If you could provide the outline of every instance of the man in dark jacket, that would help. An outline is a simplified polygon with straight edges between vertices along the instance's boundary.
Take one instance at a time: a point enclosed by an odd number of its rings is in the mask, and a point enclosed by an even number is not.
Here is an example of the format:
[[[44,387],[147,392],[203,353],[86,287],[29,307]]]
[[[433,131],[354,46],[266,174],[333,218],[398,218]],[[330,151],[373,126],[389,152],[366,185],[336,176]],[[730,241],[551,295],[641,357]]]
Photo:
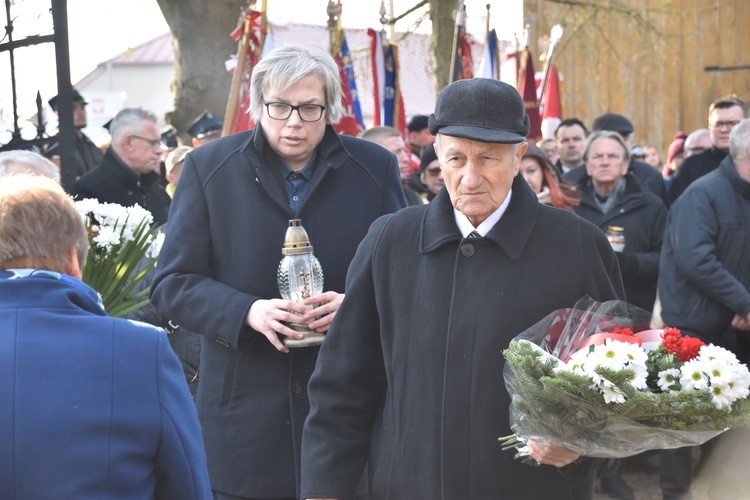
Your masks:
[[[267,54],[253,70],[251,86],[255,130],[218,139],[188,154],[176,193],[151,299],[165,317],[203,336],[197,404],[205,439],[210,476],[215,498],[298,498],[302,425],[308,413],[307,383],[317,359],[319,347],[287,347],[282,339],[299,339],[301,335],[286,323],[300,323],[317,332],[326,332],[344,297],[346,270],[373,220],[406,206],[395,156],[375,144],[338,134],[332,127],[343,115],[338,67],[327,51],[314,46],[284,45]],[[305,305],[281,298],[276,278],[289,219],[301,219],[323,269],[325,292],[307,298]]]
[[[75,138],[74,157],[75,173],[77,178],[94,169],[101,161],[103,156],[101,151],[97,145],[87,136],[83,133],[83,129],[87,127],[87,114],[86,109],[87,103],[81,94],[74,88],[72,89],[73,101],[73,122],[75,130]],[[45,157],[55,160],[59,166],[60,145],[59,141],[50,144],[44,153]],[[49,100],[49,104],[53,111],[57,114],[59,109],[59,96],[55,96]]]
[[[631,157],[629,163],[629,170],[638,181],[642,188],[655,194],[662,200],[666,200],[666,189],[661,173],[649,165],[641,161],[638,161]],[[592,127],[592,131],[611,131],[619,133],[629,150],[632,148],[632,139],[634,131],[633,125],[625,116],[614,113],[605,113],[594,120]],[[586,174],[586,167],[583,165],[572,170],[564,175],[563,179],[572,184],[577,184]]]
[[[377,220],[361,245],[347,275],[347,295],[322,350],[310,384],[311,413],[305,425],[302,454],[302,498],[352,498],[367,462],[369,491],[373,499],[592,498],[593,490],[592,462],[558,447],[529,442],[530,453],[542,466],[528,467],[502,451],[497,438],[511,433],[509,419],[510,398],[503,385],[503,350],[512,338],[558,308],[569,307],[586,294],[603,301],[623,297],[616,257],[600,230],[572,213],[541,205],[518,171],[529,127],[522,98],[514,88],[497,80],[477,78],[455,82],[442,90],[430,121],[445,179],[445,187],[429,205],[409,208]]]
[[[734,351],[743,363],[750,363],[750,218],[750,120],[742,119],[731,131],[729,141],[729,154],[716,169],[691,184],[671,207],[662,250],[658,286],[662,309],[662,319],[666,325],[679,328],[683,333]],[[689,490],[692,476],[691,447],[662,452],[661,485],[665,500],[682,498]]]
[[[668,203],[673,203],[686,189],[694,181],[717,168],[727,155],[729,151],[729,138],[731,130],[740,120],[748,116],[748,106],[741,100],[733,95],[715,100],[710,106],[708,118],[709,136],[713,147],[703,152],[686,158],[670,184],[667,199]]]
[[[86,229],[70,198],[55,181],[37,176],[18,175],[0,179],[0,358],[0,499],[76,498],[101,499],[107,498],[176,499],[209,500],[211,495],[200,428],[195,409],[179,365],[163,331],[149,325],[108,317],[97,293],[81,281],[81,269],[89,247]]]
[[[616,250],[624,285],[626,302],[652,312],[655,300],[659,258],[667,215],[667,210],[663,202],[653,193],[643,190],[629,169],[629,151],[619,133],[596,131],[588,139],[584,152],[584,159],[587,173],[578,184],[581,202],[574,209],[575,213],[596,225],[606,234],[610,226],[622,227],[625,240],[624,249]]]
[[[158,225],[166,223],[170,205],[170,197],[160,184],[161,136],[154,113],[138,108],[126,108],[117,113],[110,126],[112,142],[98,166],[80,178],[73,187],[72,193],[77,199],[94,198],[101,202],[114,203],[127,207],[137,204],[150,211]]]
[[[575,213],[598,226],[606,234],[611,226],[621,228],[625,247],[616,249],[625,291],[625,299],[629,303],[651,312],[655,304],[659,257],[667,214],[667,210],[662,200],[653,193],[642,189],[633,172],[629,170],[629,149],[619,133],[608,131],[595,131],[589,137],[585,146],[583,157],[587,174],[579,181],[580,204],[574,207]],[[600,473],[602,490],[615,498],[625,499],[634,498],[632,489],[621,476],[621,463],[615,463]],[[632,460],[641,460],[636,456]]]

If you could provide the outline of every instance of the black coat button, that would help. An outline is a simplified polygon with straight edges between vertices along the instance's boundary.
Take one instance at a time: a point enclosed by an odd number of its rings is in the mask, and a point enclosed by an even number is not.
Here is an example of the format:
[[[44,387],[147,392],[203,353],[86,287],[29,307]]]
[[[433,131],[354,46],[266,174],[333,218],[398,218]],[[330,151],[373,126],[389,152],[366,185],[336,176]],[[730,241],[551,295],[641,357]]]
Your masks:
[[[294,382],[291,387],[293,393],[296,394],[300,394],[302,390],[302,385],[298,382]]]
[[[462,255],[466,257],[472,257],[475,253],[475,249],[473,245],[467,243],[462,245],[460,250],[461,250]]]

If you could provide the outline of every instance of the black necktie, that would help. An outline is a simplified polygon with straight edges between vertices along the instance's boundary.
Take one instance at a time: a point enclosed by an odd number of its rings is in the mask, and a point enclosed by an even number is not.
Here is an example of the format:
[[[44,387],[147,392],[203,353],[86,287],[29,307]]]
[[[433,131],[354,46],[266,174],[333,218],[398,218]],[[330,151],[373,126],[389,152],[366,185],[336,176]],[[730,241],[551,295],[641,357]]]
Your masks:
[[[474,230],[466,237],[469,238],[481,238],[482,236],[475,230]]]

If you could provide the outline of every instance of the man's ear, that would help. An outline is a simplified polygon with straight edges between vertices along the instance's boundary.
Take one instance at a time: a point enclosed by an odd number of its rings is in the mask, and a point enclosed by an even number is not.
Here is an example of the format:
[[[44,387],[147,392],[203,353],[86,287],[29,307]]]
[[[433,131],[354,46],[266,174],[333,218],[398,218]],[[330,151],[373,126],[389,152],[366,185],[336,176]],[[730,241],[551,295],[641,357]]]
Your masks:
[[[66,274],[79,280],[83,279],[80,266],[78,261],[78,257],[76,248],[71,247],[69,254],[69,261],[67,265],[67,269],[65,273]]]

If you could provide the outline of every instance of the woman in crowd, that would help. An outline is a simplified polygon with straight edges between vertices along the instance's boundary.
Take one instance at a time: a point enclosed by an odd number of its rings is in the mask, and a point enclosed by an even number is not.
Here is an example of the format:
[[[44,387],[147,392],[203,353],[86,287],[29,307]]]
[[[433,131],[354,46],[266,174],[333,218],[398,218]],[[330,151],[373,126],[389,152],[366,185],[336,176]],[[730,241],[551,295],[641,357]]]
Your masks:
[[[546,154],[532,142],[527,140],[528,147],[520,163],[520,169],[524,178],[537,195],[540,202],[560,209],[571,210],[580,203],[575,189],[559,180]]]
[[[409,180],[409,186],[422,196],[426,203],[431,201],[443,187],[444,183],[441,167],[434,149],[434,142],[429,142],[422,147],[421,154],[420,169]]]

